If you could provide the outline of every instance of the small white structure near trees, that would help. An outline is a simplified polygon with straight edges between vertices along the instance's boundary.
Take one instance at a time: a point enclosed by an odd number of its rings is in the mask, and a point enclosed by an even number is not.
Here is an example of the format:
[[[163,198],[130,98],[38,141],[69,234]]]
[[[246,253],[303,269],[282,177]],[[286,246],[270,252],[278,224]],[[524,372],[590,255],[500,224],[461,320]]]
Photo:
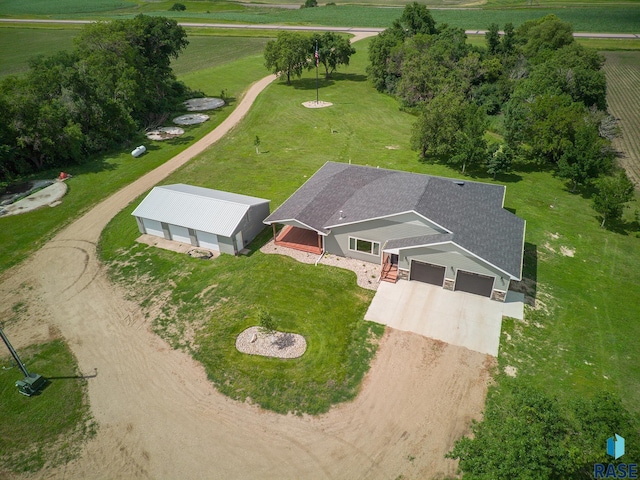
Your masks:
[[[136,219],[140,233],[153,235],[170,240],[186,243],[198,247],[235,255],[251,242],[264,227],[263,221],[270,213],[269,200],[184,184],[169,185],[154,187],[151,191],[132,213]]]

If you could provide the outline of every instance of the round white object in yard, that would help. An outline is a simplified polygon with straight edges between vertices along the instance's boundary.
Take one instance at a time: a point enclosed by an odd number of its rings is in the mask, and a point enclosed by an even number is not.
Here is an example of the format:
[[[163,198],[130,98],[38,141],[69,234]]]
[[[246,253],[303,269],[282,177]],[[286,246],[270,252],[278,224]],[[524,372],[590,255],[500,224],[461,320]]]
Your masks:
[[[333,105],[333,103],[324,101],[309,101],[301,103],[304,107],[313,109],[318,108],[323,108],[328,107]]]
[[[205,97],[203,98],[195,98],[185,101],[184,104],[188,111],[202,111],[211,110],[222,107],[225,103],[223,99],[211,97]]]
[[[135,158],[139,157],[141,155],[145,152],[146,152],[146,147],[143,145],[136,147],[131,153],[131,155]]]
[[[160,141],[164,140],[171,139],[184,134],[184,129],[177,127],[161,127],[157,129],[146,133],[147,138],[151,140]]]
[[[209,115],[196,113],[197,114],[188,114],[177,117],[173,119],[173,123],[180,125],[193,125],[202,123],[206,121],[210,118]]]

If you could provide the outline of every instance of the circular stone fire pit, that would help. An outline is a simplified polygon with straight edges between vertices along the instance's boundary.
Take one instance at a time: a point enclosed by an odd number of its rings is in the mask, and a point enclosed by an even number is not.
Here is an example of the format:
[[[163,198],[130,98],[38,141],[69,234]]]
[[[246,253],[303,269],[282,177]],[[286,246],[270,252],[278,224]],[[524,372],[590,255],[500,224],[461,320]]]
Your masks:
[[[225,103],[223,99],[211,97],[206,97],[204,98],[198,98],[190,99],[184,102],[184,104],[188,111],[202,111],[211,110],[222,107]]]
[[[161,127],[157,129],[146,133],[147,138],[151,140],[160,141],[174,138],[180,136],[184,134],[184,129],[177,127]]]
[[[173,119],[173,123],[180,125],[194,125],[202,123],[206,121],[210,118],[209,115],[203,114],[199,114],[188,114],[177,117]]]
[[[238,351],[248,354],[287,359],[297,358],[301,356],[305,353],[307,346],[306,341],[302,335],[275,331],[271,333],[262,332],[260,327],[253,326],[240,333],[236,339],[236,347]]]

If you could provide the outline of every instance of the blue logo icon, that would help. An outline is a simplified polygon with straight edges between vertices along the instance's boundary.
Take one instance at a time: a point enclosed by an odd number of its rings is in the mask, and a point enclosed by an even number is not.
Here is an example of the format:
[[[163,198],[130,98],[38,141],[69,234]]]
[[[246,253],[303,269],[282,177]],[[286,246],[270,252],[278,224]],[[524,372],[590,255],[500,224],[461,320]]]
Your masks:
[[[614,437],[610,437],[607,441],[607,454],[617,459],[624,455],[625,451],[625,439],[619,435],[615,433]]]

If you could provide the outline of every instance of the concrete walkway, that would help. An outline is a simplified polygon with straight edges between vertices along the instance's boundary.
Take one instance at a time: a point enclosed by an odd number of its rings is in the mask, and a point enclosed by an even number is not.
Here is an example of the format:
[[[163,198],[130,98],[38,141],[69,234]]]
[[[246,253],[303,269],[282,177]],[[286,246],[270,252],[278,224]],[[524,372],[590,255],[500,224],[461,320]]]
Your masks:
[[[436,286],[416,281],[399,280],[396,284],[382,282],[364,318],[399,330],[408,331],[497,357],[498,355],[502,317],[507,316],[523,320],[524,312],[523,295],[509,291],[506,303],[496,302],[484,297],[462,292],[452,292]]]

